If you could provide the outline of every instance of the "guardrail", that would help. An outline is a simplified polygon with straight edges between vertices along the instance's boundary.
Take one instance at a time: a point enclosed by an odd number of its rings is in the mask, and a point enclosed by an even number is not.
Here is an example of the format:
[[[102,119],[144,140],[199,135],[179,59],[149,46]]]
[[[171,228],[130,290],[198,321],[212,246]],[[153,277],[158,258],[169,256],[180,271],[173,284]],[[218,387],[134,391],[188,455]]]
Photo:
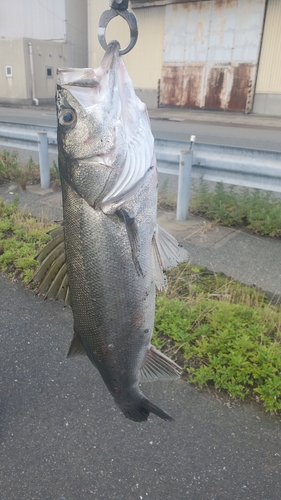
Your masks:
[[[187,142],[155,139],[155,149],[159,173],[178,175],[177,220],[187,220],[189,198],[190,194],[191,178],[199,178],[203,176],[207,180],[226,183],[248,187],[281,192],[281,152],[199,143],[195,143],[195,136],[191,136],[191,142]],[[39,151],[41,185],[43,189],[49,187],[50,178],[48,152],[57,152],[57,136],[55,127],[36,125],[30,125],[0,122],[0,145]]]
[[[13,123],[0,121],[0,145],[22,149],[36,151],[39,153],[39,161],[41,186],[44,190],[50,187],[50,176],[49,159],[48,152],[57,152],[57,136],[56,127],[37,125],[30,125],[17,123]]]
[[[158,172],[179,176],[177,204],[177,220],[186,220],[187,218],[191,179],[203,177],[207,180],[260,189],[281,192],[281,152],[208,144],[190,142],[170,141],[155,139],[155,148],[158,167]]]

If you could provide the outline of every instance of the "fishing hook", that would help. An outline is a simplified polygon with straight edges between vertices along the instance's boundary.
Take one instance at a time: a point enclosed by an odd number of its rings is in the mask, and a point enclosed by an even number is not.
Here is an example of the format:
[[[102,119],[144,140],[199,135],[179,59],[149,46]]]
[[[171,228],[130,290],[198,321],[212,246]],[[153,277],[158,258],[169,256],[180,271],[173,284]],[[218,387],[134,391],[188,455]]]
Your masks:
[[[109,22],[115,17],[119,15],[125,19],[128,24],[130,31],[130,42],[124,49],[120,49],[119,54],[123,55],[129,52],[133,48],[136,43],[138,36],[138,26],[136,17],[133,12],[127,10],[128,4],[128,0],[110,0],[110,10],[104,11],[100,18],[99,22],[98,31],[98,38],[100,43],[104,50],[106,50],[108,46],[106,42],[105,35],[106,28]]]

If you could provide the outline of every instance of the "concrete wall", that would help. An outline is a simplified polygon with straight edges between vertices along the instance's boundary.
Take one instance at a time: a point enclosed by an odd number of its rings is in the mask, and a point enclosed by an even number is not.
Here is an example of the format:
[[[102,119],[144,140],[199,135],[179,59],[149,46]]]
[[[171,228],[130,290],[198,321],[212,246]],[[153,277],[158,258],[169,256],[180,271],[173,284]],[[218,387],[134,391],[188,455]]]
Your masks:
[[[32,97],[32,86],[30,62],[28,47],[28,42],[32,42],[33,55],[35,90],[35,97],[43,104],[54,102],[56,79],[56,71],[58,67],[86,67],[88,58],[87,11],[87,0],[11,0],[7,2],[0,0],[1,5],[0,10],[0,104],[29,105],[34,104]],[[12,66],[12,75],[6,77],[6,66]],[[52,76],[47,76],[46,67],[52,68]]]
[[[67,66],[78,67],[83,67],[87,66],[88,53],[87,16],[87,0],[39,0],[10,0],[6,2],[3,0],[0,3],[0,38],[25,38],[29,37],[33,39],[44,40],[62,40],[66,42],[65,55],[65,62]]]
[[[281,93],[276,94],[272,93],[257,93],[254,98],[253,113],[260,114],[276,116],[281,116]]]
[[[65,66],[64,55],[64,41],[55,41],[37,40],[25,38],[24,43],[26,77],[29,101],[32,105],[32,85],[30,65],[30,58],[28,48],[28,42],[32,44],[34,75],[35,91],[35,95],[40,104],[54,103],[56,84],[56,72],[59,67]],[[47,76],[47,68],[52,68],[52,76]]]
[[[65,62],[67,67],[88,67],[88,41],[87,18],[87,0],[66,0],[65,7],[66,33]]]
[[[37,40],[26,38],[19,39],[0,39],[0,104],[23,105],[30,105],[34,104],[32,97],[32,85],[31,68],[29,50],[29,41],[32,46],[34,73],[35,97],[39,100],[39,104],[54,103],[56,80],[56,72],[58,67],[65,66],[63,53],[64,53],[64,41],[55,41]],[[12,66],[12,76],[6,76],[6,66]],[[52,69],[52,76],[47,76],[47,67]]]
[[[65,33],[65,3],[71,2],[68,0],[7,0],[9,1],[1,0],[0,5],[1,14],[0,19],[0,37],[15,38],[21,38],[28,37],[42,39],[64,39]]]
[[[4,104],[18,103],[19,104],[25,104],[29,97],[27,89],[26,74],[25,66],[26,62],[25,58],[24,43],[23,39],[4,39],[0,40],[0,102]],[[12,76],[6,76],[6,66],[10,66],[12,69]]]

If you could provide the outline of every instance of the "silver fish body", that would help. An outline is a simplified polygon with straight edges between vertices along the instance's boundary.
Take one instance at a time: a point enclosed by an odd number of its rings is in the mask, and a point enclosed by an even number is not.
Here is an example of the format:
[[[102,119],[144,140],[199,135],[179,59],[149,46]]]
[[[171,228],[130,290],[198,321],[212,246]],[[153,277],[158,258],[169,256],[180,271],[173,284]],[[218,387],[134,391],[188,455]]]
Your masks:
[[[139,381],[178,378],[180,369],[176,364],[150,345],[154,321],[155,297],[155,283],[160,287],[165,285],[164,268],[186,259],[185,251],[179,248],[174,239],[158,228],[156,220],[157,206],[157,174],[152,135],[145,105],[136,97],[132,84],[119,53],[119,42],[112,42],[109,46],[100,67],[95,70],[87,69],[59,70],[57,100],[59,167],[62,186],[64,243],[69,289],[74,321],[74,336],[68,355],[86,354],[99,371],[115,401],[126,417],[136,421],[147,420],[150,411],[166,420],[173,420],[170,416],[150,402],[140,391]],[[52,288],[58,290],[58,284]]]
[[[64,221],[65,241],[72,308],[74,319],[74,331],[79,338],[87,355],[99,371],[110,392],[125,414],[133,417],[138,420],[143,418],[135,409],[135,405],[139,406],[143,398],[138,387],[139,372],[149,350],[154,320],[155,288],[152,272],[151,242],[154,232],[153,221],[154,195],[151,188],[155,187],[155,175],[153,175],[148,186],[144,186],[133,198],[136,203],[144,190],[148,189],[151,193],[151,202],[143,214],[143,204],[136,204],[134,214],[134,223],[141,223],[139,261],[142,273],[138,273],[133,262],[131,247],[124,222],[104,214],[102,210],[94,210],[70,188],[64,188]]]

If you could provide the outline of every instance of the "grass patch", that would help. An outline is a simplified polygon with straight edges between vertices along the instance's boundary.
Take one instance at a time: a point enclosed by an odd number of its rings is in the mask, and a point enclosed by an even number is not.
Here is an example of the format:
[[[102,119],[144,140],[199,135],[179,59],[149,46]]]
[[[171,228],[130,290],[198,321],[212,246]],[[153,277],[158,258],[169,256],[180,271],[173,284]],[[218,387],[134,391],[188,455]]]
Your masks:
[[[12,278],[19,278],[24,282],[28,282],[32,276],[38,264],[35,258],[38,252],[51,238],[46,233],[55,227],[55,224],[48,225],[43,222],[36,219],[29,214],[23,213],[19,210],[17,197],[12,204],[6,205],[0,198],[0,269],[5,272]]]
[[[238,191],[232,186],[227,188],[222,182],[217,183],[214,191],[209,190],[207,182],[201,179],[198,187],[194,188],[194,193],[191,198],[190,203],[190,212],[207,218],[223,224],[227,226],[245,227],[260,235],[267,235],[273,237],[281,237],[281,201],[275,197],[272,192],[267,191],[243,189]]]
[[[169,294],[158,296],[156,303],[155,329],[153,339],[154,345],[174,357],[183,367],[190,381],[201,387],[210,385],[217,389],[227,391],[232,397],[242,399],[247,396],[254,397],[263,402],[266,411],[277,412],[281,411],[281,308],[271,304],[263,293],[233,281],[222,274],[216,275],[196,266],[183,265],[169,273],[170,290]]]
[[[11,153],[5,150],[0,153],[0,184],[11,182],[16,182],[21,189],[25,190],[28,184],[40,184],[40,166],[34,163],[31,156],[27,163],[20,165],[18,159],[18,154],[15,150]],[[58,168],[55,162],[53,162],[53,167],[50,168],[50,182],[53,189],[60,189],[60,178]]]
[[[233,397],[242,399],[253,397],[263,402],[266,411],[281,413],[281,306],[271,304],[265,294],[255,289],[243,285],[228,278],[222,273],[215,274],[199,266],[183,264],[168,273],[169,289],[168,293],[158,295],[156,302],[156,312],[153,344],[175,359],[183,368],[190,381],[201,387],[208,385],[216,389],[225,391]],[[21,213],[16,200],[10,205],[6,205],[0,199],[0,268],[12,278],[28,282],[37,266],[35,256],[50,238],[46,233],[54,227],[36,219],[28,214]]]

